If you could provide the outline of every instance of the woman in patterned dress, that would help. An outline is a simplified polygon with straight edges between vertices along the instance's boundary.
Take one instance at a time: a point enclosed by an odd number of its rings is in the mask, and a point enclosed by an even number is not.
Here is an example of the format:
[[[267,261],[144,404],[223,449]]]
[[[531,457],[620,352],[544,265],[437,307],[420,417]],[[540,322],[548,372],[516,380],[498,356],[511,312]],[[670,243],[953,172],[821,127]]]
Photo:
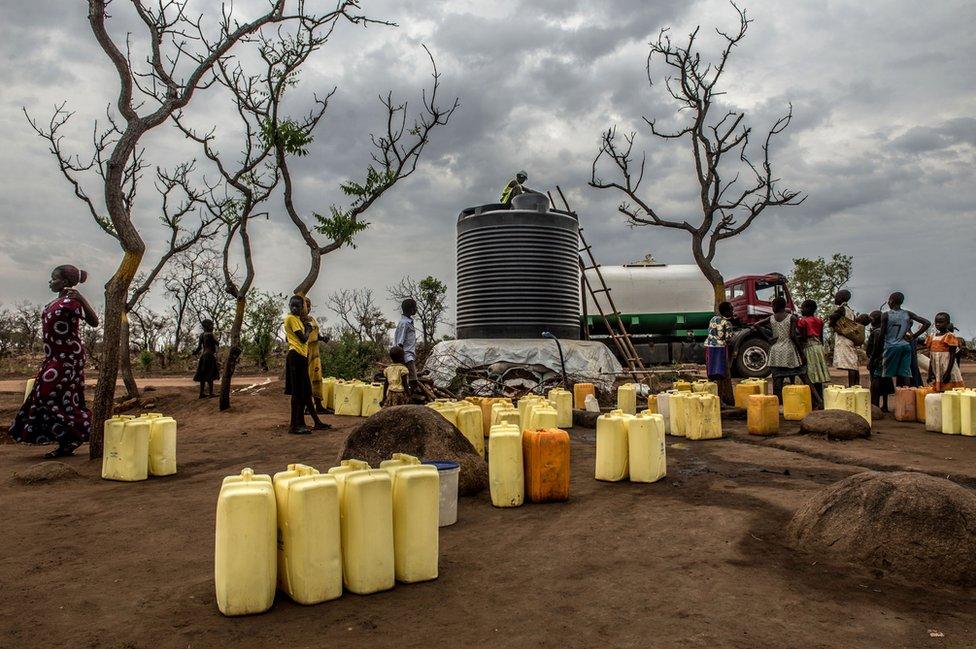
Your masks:
[[[42,316],[42,325],[45,359],[36,376],[34,386],[21,407],[9,431],[14,441],[35,444],[58,444],[57,448],[43,456],[49,458],[72,455],[77,447],[90,439],[91,415],[86,406],[84,395],[84,378],[85,352],[80,333],[81,319],[91,326],[98,326],[98,317],[89,303],[74,287],[87,279],[87,273],[70,264],[54,268],[49,285],[59,296],[45,307]]]

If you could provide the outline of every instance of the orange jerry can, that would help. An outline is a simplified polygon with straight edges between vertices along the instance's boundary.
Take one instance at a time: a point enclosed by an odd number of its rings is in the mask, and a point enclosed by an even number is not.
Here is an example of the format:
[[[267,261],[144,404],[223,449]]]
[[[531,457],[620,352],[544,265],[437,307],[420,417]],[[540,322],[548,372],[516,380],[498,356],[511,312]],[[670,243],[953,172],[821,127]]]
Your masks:
[[[569,496],[570,476],[570,438],[566,431],[552,428],[537,430],[525,430],[522,435],[525,494],[529,501],[537,503],[567,501]]]
[[[585,409],[585,399],[588,394],[593,394],[595,397],[595,386],[591,383],[577,383],[573,385],[574,401],[574,409],[581,410]]]
[[[915,406],[916,422],[925,423],[926,419],[925,396],[934,392],[933,387],[929,386],[915,388]]]
[[[895,394],[894,415],[895,421],[910,422],[916,421],[916,396],[915,389],[910,387],[897,387]]]
[[[749,434],[764,436],[776,435],[779,431],[779,399],[774,395],[766,395],[759,394],[749,396],[747,402],[747,429]]]

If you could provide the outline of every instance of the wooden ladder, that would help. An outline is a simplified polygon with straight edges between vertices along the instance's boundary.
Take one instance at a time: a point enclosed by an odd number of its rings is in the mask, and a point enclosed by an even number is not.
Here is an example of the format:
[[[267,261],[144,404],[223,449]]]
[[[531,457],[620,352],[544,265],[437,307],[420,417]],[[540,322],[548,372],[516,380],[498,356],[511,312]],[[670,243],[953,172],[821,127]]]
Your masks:
[[[589,294],[598,311],[611,340],[620,358],[625,360],[628,372],[636,382],[643,382],[648,372],[634,346],[618,309],[613,300],[610,287],[608,287],[593,254],[592,247],[585,240],[582,228],[579,224],[579,216],[570,208],[567,199],[558,185],[556,190],[565,208],[564,211],[577,219],[579,240],[579,265],[582,282],[583,316],[585,337],[589,338],[589,323],[586,311],[586,295]],[[594,287],[586,273],[590,270],[594,271],[600,287]],[[601,293],[606,302],[607,309],[605,309],[599,297]],[[549,197],[554,207],[555,202],[550,192]]]

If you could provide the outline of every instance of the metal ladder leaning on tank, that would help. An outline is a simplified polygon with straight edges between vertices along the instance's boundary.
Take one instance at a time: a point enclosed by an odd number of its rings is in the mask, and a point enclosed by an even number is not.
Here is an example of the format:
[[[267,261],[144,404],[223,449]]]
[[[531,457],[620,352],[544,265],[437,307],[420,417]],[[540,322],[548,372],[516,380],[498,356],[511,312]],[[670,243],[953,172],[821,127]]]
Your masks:
[[[578,233],[580,242],[579,255],[579,264],[583,286],[596,306],[606,329],[621,358],[625,359],[629,373],[635,382],[642,383],[645,379],[648,372],[634,346],[625,326],[620,313],[612,299],[611,290],[606,284],[598,264],[593,256],[592,247],[585,240],[582,227],[578,224]],[[579,216],[570,208],[567,199],[558,185],[556,190],[564,206],[565,212],[574,216],[579,224]],[[600,288],[594,288],[585,274],[589,270],[594,270],[600,284]],[[598,297],[601,292],[605,297],[609,312],[605,310]],[[589,328],[588,319],[584,313],[584,327],[588,338]],[[550,202],[555,206],[553,196],[549,193]],[[584,253],[589,258],[588,266],[584,257]]]

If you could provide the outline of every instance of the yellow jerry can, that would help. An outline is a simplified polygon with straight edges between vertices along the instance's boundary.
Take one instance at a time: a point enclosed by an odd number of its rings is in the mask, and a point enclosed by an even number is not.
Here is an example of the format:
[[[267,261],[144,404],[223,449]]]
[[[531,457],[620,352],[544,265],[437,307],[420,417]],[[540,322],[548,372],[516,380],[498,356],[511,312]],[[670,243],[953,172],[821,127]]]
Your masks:
[[[175,474],[177,470],[177,422],[171,417],[160,416],[151,419],[148,450],[148,474],[154,476],[163,476]]]
[[[666,476],[666,451],[664,421],[663,415],[641,413],[628,421],[628,449],[629,477],[631,482],[653,483]]]
[[[397,581],[411,583],[436,579],[438,575],[439,543],[439,473],[435,466],[419,464],[405,464],[396,470],[393,482],[393,512],[395,575]]]
[[[710,393],[695,393],[684,400],[687,425],[685,430],[686,436],[689,440],[698,440],[717,439],[722,437],[721,416],[721,403],[718,397]]]
[[[372,383],[364,386],[363,391],[361,407],[361,416],[368,417],[380,411],[382,406],[384,387],[382,383]]]
[[[521,429],[511,424],[501,424],[491,427],[489,438],[489,483],[492,506],[504,508],[521,506],[524,501],[524,475],[522,437]]]
[[[385,460],[380,463],[379,468],[388,470],[391,475],[395,483],[395,477],[396,471],[405,466],[420,465],[420,460],[416,457],[408,454],[400,453],[393,453],[390,460]]]
[[[336,377],[325,377],[322,381],[322,387],[321,400],[326,408],[334,409],[334,388],[337,381]]]
[[[718,386],[716,382],[705,380],[696,380],[692,385],[692,391],[696,393],[705,393],[718,396]]]
[[[519,399],[517,403],[517,407],[519,411],[520,420],[526,428],[531,424],[531,409],[538,403],[544,400],[540,395],[529,394]]]
[[[114,417],[104,422],[102,470],[101,475],[103,479],[122,481],[137,481],[146,480],[148,476],[149,450],[149,438],[152,420],[143,418],[132,418]]]
[[[308,465],[290,464],[287,471],[276,473],[273,480],[277,509],[277,563],[279,588],[297,603],[309,605],[339,598],[343,591],[341,537],[338,485],[335,475],[324,475]]]
[[[941,432],[945,434],[957,435],[962,433],[961,392],[956,390],[950,390],[942,393],[941,404],[942,425]]]
[[[329,472],[336,477],[339,487],[340,514],[343,563],[343,581],[347,589],[356,594],[369,594],[393,588],[395,579],[395,566],[393,536],[392,478],[386,469],[354,469],[346,471]]]
[[[783,387],[783,418],[788,421],[799,421],[812,411],[812,395],[809,385],[801,384],[799,385],[787,385]]]
[[[747,429],[749,434],[763,436],[776,435],[779,431],[779,403],[777,397],[773,395],[753,395],[748,398],[747,415]]]
[[[595,475],[596,480],[613,481],[619,481],[627,479],[629,475],[629,462],[628,422],[632,418],[618,409],[597,417],[596,436]]]
[[[824,410],[834,409],[845,410],[845,406],[843,393],[844,387],[839,385],[826,385],[824,388]]]
[[[681,391],[677,391],[669,395],[668,404],[670,423],[670,434],[676,436],[685,437],[688,421],[688,400],[691,396],[691,392]]]
[[[748,397],[755,394],[763,394],[763,385],[758,382],[745,380],[735,385],[734,390],[734,405],[738,408],[746,408],[748,404]]]
[[[692,386],[690,382],[682,380],[678,380],[673,382],[672,389],[679,391],[686,392],[692,392]]]
[[[631,382],[617,387],[617,408],[626,414],[635,415],[637,411],[637,386]]]
[[[557,413],[557,427],[561,429],[567,429],[572,427],[573,423],[573,394],[568,390],[561,388],[554,388],[549,391],[548,396],[549,401],[553,403]]]
[[[344,383],[336,383],[334,387],[334,410],[336,415],[360,417],[362,410],[363,384],[348,382]]]
[[[960,431],[963,436],[976,436],[976,392],[970,391],[960,392]]]
[[[541,430],[551,428],[558,428],[558,411],[547,402],[542,402],[531,409],[531,419],[530,424],[524,429]]]
[[[222,615],[235,616],[263,613],[273,605],[276,586],[276,503],[271,478],[267,475],[255,475],[252,469],[246,467],[239,476],[227,476],[223,481],[218,498],[216,515],[214,576],[217,605]]]
[[[483,417],[481,408],[468,402],[461,402],[455,411],[456,426],[479,454],[484,457]]]

